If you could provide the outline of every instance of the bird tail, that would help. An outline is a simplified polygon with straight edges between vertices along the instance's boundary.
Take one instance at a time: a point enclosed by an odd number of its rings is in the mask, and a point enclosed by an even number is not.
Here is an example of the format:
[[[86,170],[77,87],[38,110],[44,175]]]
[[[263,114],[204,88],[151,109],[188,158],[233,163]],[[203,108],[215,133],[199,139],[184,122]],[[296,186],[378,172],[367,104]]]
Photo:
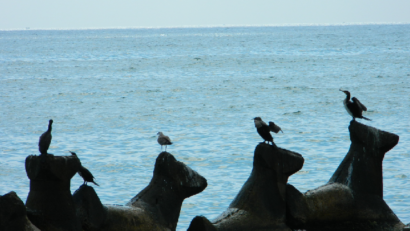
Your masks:
[[[100,185],[93,181],[92,183],[93,183],[98,186],[100,186]]]
[[[362,118],[369,121],[373,121],[372,120],[363,116]]]

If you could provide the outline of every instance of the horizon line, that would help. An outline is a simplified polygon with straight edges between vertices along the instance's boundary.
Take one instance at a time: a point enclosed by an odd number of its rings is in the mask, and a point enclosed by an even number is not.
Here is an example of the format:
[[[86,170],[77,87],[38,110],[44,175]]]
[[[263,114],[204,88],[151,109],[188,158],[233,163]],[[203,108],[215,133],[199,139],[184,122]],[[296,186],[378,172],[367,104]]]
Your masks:
[[[229,28],[252,27],[291,27],[324,26],[352,26],[375,25],[405,25],[410,24],[410,22],[354,22],[352,23],[293,23],[271,24],[231,24],[209,25],[193,25],[171,26],[130,26],[108,27],[100,27],[66,28],[34,28],[28,27],[22,28],[4,29],[0,29],[0,31],[24,31],[29,30],[38,31],[43,30],[47,31],[54,30],[63,30],[61,31],[70,30],[113,30],[136,29],[172,29],[205,28]]]

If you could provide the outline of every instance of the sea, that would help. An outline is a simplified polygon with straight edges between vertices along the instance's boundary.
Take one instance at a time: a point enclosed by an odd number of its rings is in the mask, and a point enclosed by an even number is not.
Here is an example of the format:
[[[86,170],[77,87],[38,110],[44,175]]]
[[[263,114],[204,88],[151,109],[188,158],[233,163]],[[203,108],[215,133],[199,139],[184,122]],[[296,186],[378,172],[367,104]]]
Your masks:
[[[262,140],[254,126],[253,118],[259,116],[266,122],[273,121],[282,128],[283,133],[273,134],[276,145],[301,154],[305,160],[303,168],[288,179],[302,193],[326,184],[349,150],[350,142],[348,127],[352,118],[343,107],[344,93],[338,89],[348,90],[369,109],[363,114],[373,121],[358,120],[362,123],[400,136],[399,144],[386,154],[383,161],[384,199],[403,223],[410,223],[410,24],[358,24],[354,25],[235,26],[206,27],[55,30],[0,30],[0,196],[14,190],[25,203],[29,190],[29,181],[25,169],[25,160],[28,155],[38,155],[38,140],[40,135],[47,130],[48,120],[53,119],[52,141],[48,152],[60,156],[70,155],[69,150],[76,152],[83,165],[91,171],[100,187],[93,186],[103,204],[125,204],[148,185],[152,177],[156,158],[161,151],[161,147],[157,142],[157,133],[161,131],[172,139],[173,144],[166,148],[176,158],[206,178],[209,185],[204,191],[185,200],[181,209],[177,230],[186,230],[194,216],[202,215],[212,220],[226,210],[251,173],[255,148]],[[77,174],[71,180],[71,193],[82,185],[83,181]]]

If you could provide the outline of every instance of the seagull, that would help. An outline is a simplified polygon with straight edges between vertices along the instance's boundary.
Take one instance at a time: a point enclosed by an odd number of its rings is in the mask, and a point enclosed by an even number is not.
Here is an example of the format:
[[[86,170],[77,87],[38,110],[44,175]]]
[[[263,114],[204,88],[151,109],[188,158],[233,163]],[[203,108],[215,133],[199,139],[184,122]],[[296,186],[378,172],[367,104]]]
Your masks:
[[[158,132],[158,134],[157,132],[158,138],[157,140],[160,145],[161,145],[161,149],[162,151],[162,146],[165,145],[165,150],[166,152],[167,145],[172,145],[171,139],[167,136],[165,136],[162,132]]]
[[[39,139],[39,143],[38,144],[40,153],[45,156],[46,155],[52,139],[52,137],[51,133],[53,120],[51,119],[50,118],[48,126],[48,130],[41,135]]]
[[[93,180],[95,179],[91,172],[86,168],[81,165],[79,171],[78,169],[78,174],[82,177],[84,181],[83,185],[87,185],[87,182],[89,182],[93,183],[98,186],[100,186]],[[75,152],[69,151],[71,154],[78,157]]]
[[[269,123],[269,127],[270,131],[272,131],[276,133],[278,133],[280,131],[283,133],[282,129],[273,122],[271,120]]]
[[[267,141],[272,143],[273,145],[273,138],[270,133],[270,129],[268,125],[259,117],[256,117],[252,120],[254,120],[255,126],[259,135],[264,139],[264,143]]]
[[[363,116],[362,117],[362,112],[365,111],[367,111],[367,108],[355,97],[352,98],[352,101],[350,101],[350,92],[339,89],[341,91],[345,93],[346,94],[346,98],[343,101],[344,106],[347,112],[352,116],[354,121],[355,121],[355,118],[359,118],[367,120],[372,120]]]

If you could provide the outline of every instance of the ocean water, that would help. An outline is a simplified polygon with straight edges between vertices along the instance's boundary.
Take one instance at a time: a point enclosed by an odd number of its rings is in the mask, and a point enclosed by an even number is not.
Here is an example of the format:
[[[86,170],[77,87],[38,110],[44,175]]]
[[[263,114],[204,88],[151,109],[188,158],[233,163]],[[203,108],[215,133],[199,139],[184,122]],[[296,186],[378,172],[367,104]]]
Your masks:
[[[53,138],[49,152],[58,155],[69,155],[68,150],[76,151],[82,163],[92,172],[101,187],[94,187],[104,204],[125,204],[150,182],[155,160],[161,149],[156,140],[156,135],[160,130],[175,142],[167,150],[207,179],[208,187],[201,193],[186,199],[182,207],[177,230],[186,230],[194,216],[203,215],[212,220],[225,210],[249,176],[252,168],[254,147],[262,140],[256,132],[252,118],[259,116],[266,121],[275,121],[285,132],[273,136],[277,145],[302,154],[305,159],[303,169],[289,178],[289,182],[302,192],[321,186],[327,182],[346,154],[350,145],[348,126],[351,119],[343,107],[342,101],[345,96],[339,89],[347,89],[370,109],[365,115],[373,120],[359,122],[400,135],[399,145],[386,154],[383,164],[384,186],[384,199],[404,223],[410,223],[410,160],[410,122],[410,25],[351,25],[343,26],[238,27],[198,28],[83,30],[46,30],[0,31],[0,195],[14,190],[25,203],[30,185],[23,166],[27,155],[38,154],[38,138],[47,128],[48,120],[53,119]],[[82,180],[77,174],[71,181],[72,193],[82,184]]]

